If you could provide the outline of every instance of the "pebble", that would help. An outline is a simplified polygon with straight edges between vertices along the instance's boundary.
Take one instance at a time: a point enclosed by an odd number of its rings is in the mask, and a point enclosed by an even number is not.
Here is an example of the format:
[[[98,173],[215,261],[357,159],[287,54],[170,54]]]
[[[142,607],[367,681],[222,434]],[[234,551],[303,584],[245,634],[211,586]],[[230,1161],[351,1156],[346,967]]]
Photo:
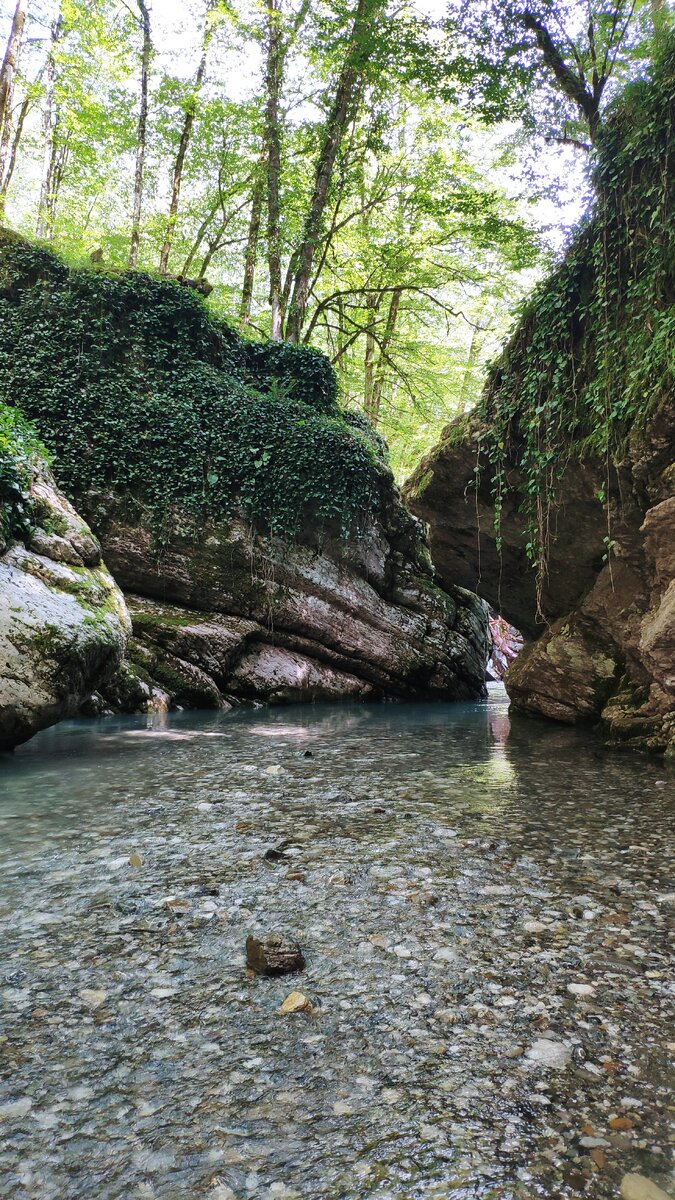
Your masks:
[[[80,999],[89,1007],[95,1009],[103,1005],[106,999],[106,992],[102,990],[92,989],[84,989],[79,992]]]
[[[305,967],[305,959],[299,944],[292,939],[278,933],[271,933],[258,936],[250,934],[246,942],[246,961],[249,968],[259,974],[270,976],[282,975],[302,971]]]
[[[571,1059],[571,1049],[561,1043],[551,1039],[537,1039],[527,1051],[526,1056],[529,1061],[553,1069],[560,1070],[567,1067]]]
[[[288,1014],[297,1012],[314,1013],[314,1007],[309,999],[302,992],[294,991],[287,996],[283,1002],[279,1010],[283,1014]]]
[[[631,1173],[624,1176],[621,1185],[621,1194],[622,1200],[673,1200],[667,1193],[648,1178],[640,1174]]]
[[[571,983],[567,985],[567,991],[576,996],[583,997],[591,997],[595,996],[595,989],[592,985],[581,983]]]

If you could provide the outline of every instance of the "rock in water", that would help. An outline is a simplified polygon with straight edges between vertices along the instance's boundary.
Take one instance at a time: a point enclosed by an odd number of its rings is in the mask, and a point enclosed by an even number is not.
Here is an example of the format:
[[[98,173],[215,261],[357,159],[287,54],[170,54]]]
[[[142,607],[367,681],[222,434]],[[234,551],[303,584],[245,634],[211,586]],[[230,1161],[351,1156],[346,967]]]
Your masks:
[[[99,692],[107,709],[156,712],[158,704],[221,709],[233,701],[282,703],[348,699],[467,700],[482,698],[488,647],[486,609],[474,594],[450,582],[445,591],[437,585],[422,524],[406,512],[389,465],[385,443],[364,419],[338,405],[337,377],[328,359],[312,348],[295,346],[284,358],[283,375],[291,404],[279,404],[270,389],[281,368],[279,343],[250,343],[166,280],[143,288],[123,274],[97,292],[90,275],[73,274],[44,248],[37,253],[22,237],[0,229],[0,293],[11,293],[13,318],[3,324],[3,393],[20,395],[25,414],[46,438],[84,516],[94,521],[106,563],[130,598],[133,631],[125,664]],[[100,389],[98,343],[82,344],[81,329],[103,320],[119,366],[112,389]],[[41,355],[39,373],[32,352],[34,330],[53,327],[60,331],[58,353]],[[188,382],[205,371],[211,381],[195,410]],[[62,537],[43,531],[53,554],[73,554]],[[152,439],[136,438],[137,421],[153,427]],[[78,437],[73,441],[70,395],[77,404]],[[134,370],[139,338],[144,346],[144,372]],[[72,288],[81,288],[77,320],[72,319]],[[123,452],[126,423],[134,455]],[[266,447],[259,458],[247,451],[254,442]],[[182,469],[186,460],[193,466],[189,485]],[[76,449],[86,429],[87,454]],[[294,403],[304,404],[299,422]],[[113,423],[121,436],[109,437]]]
[[[310,1014],[314,1012],[314,1007],[311,1002],[305,995],[298,991],[294,991],[287,996],[280,1007],[279,1012],[282,1014],[289,1014],[298,1012],[302,1012]]]
[[[299,944],[292,939],[275,933],[258,936],[252,935],[247,938],[246,947],[246,956],[247,966],[259,974],[270,976],[276,976],[304,970],[305,960]]]
[[[625,1200],[671,1200],[668,1194],[646,1177],[639,1174],[631,1173],[624,1176],[621,1186],[621,1197]]]
[[[541,1038],[536,1040],[527,1052],[526,1056],[530,1063],[558,1070],[563,1069],[568,1065],[571,1058],[571,1049],[562,1043],[546,1038]]]

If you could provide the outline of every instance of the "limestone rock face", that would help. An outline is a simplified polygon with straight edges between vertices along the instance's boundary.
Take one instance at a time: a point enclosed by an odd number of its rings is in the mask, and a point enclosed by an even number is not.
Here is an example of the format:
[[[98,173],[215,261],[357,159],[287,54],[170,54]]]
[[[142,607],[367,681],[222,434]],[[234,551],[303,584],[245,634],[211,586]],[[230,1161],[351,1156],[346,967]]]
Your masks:
[[[477,590],[530,639],[506,676],[506,687],[516,709],[565,722],[598,724],[613,740],[641,750],[674,752],[675,744],[675,473],[672,462],[675,433],[673,412],[664,409],[646,432],[633,439],[627,458],[612,480],[609,503],[611,537],[615,543],[609,563],[606,559],[607,510],[596,498],[606,479],[606,465],[591,458],[570,458],[561,488],[564,500],[552,514],[549,570],[538,612],[534,576],[526,557],[519,503],[517,466],[513,466],[501,522],[503,541],[501,555],[496,546],[487,464],[477,490],[475,484],[477,425],[462,433],[451,426],[436,449],[425,459],[405,488],[405,498],[412,511],[429,523],[432,552],[442,581],[449,577]]]
[[[449,585],[445,592],[436,585],[420,527],[394,497],[381,519],[373,519],[360,539],[346,540],[308,529],[294,545],[254,534],[242,518],[199,526],[180,520],[160,556],[154,548],[147,515],[139,508],[130,520],[128,503],[111,496],[105,499],[106,517],[97,523],[107,561],[126,594],[135,633],[129,649],[130,666],[147,685],[166,691],[173,703],[189,707],[214,707],[249,701],[287,702],[326,699],[432,698],[469,699],[483,694],[487,648],[485,611],[475,595]]]
[[[102,562],[100,547],[89,529],[56,487],[47,469],[38,468],[30,492],[37,524],[28,546],[20,543],[0,547],[0,750],[8,750],[31,737],[35,732],[77,712],[82,702],[120,662],[131,626],[122,594]]]

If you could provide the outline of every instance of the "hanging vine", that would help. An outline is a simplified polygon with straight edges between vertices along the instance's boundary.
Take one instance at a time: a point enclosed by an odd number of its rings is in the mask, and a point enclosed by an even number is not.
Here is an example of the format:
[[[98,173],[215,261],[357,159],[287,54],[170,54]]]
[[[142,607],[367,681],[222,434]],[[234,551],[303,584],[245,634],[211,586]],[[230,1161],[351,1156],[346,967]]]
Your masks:
[[[625,454],[629,432],[644,428],[675,387],[675,220],[672,182],[675,112],[675,40],[669,40],[654,66],[652,79],[635,82],[626,89],[599,136],[594,174],[597,202],[592,214],[576,237],[556,273],[540,286],[528,303],[513,338],[491,372],[481,408],[481,453],[489,463],[497,547],[501,549],[501,517],[506,494],[518,491],[528,557],[536,573],[539,600],[547,572],[551,512],[559,500],[566,467],[571,455],[590,454],[604,464],[605,483],[597,497],[607,510],[606,559],[610,562],[614,548],[610,512],[609,480],[612,469]],[[516,469],[518,484],[509,485],[509,470]]]

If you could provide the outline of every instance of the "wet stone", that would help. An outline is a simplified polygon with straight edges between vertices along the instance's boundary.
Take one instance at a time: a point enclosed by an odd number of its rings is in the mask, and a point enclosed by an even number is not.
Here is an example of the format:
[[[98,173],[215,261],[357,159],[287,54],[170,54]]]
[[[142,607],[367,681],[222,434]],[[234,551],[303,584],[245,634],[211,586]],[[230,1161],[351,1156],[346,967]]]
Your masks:
[[[246,942],[246,958],[247,966],[258,974],[269,976],[277,976],[302,971],[305,967],[305,959],[299,944],[292,939],[277,933],[250,935]]]

